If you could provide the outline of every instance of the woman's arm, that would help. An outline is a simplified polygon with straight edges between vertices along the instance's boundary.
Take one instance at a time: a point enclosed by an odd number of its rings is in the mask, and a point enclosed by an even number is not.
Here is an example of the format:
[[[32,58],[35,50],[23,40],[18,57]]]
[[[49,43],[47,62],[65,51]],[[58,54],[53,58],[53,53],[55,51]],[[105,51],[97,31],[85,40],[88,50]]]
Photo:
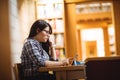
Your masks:
[[[69,64],[69,59],[63,59],[65,60],[57,61],[51,61],[47,60],[45,61],[45,65],[46,67],[59,66],[64,66]]]
[[[49,60],[45,61],[45,65],[46,67],[59,66],[63,66],[65,64],[61,61],[47,61]]]
[[[57,59],[55,48],[55,45],[52,44],[49,48],[49,52],[51,55],[51,57],[54,58],[52,59],[56,61]]]

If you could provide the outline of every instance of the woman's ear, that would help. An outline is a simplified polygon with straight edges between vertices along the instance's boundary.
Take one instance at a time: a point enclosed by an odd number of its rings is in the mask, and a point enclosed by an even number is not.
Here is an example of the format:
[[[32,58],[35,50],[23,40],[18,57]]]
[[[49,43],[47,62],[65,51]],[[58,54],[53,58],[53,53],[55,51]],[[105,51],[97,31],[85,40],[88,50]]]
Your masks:
[[[36,30],[36,33],[39,33],[40,31],[40,29],[38,27]]]

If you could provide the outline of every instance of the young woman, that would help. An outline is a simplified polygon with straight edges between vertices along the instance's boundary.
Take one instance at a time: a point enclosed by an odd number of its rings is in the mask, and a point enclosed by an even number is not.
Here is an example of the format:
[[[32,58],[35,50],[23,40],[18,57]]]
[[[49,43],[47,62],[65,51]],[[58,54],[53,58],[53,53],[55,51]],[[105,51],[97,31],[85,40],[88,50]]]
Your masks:
[[[21,63],[23,67],[23,69],[25,80],[55,80],[55,76],[53,75],[48,74],[47,72],[43,73],[43,71],[41,74],[38,70],[39,67],[43,67],[58,66],[68,65],[69,64],[69,60],[67,59],[60,61],[54,61],[52,58],[52,54],[49,54],[49,49],[53,50],[52,49],[53,45],[49,40],[50,34],[52,34],[52,29],[50,25],[50,24],[43,20],[38,20],[36,21],[35,21],[31,27],[29,35],[25,42],[22,50],[21,59]]]

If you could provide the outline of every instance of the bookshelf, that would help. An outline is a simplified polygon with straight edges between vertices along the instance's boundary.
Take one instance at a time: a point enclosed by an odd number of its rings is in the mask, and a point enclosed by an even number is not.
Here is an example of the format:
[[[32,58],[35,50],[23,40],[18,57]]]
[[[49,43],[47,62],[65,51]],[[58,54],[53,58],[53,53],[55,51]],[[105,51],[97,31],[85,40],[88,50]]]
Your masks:
[[[55,47],[56,53],[56,57],[59,59],[61,59],[65,57],[65,53],[64,40],[64,1],[62,0],[39,0],[36,2],[37,18],[38,19],[42,19],[47,21],[52,26],[53,34],[51,35],[53,40],[53,44],[54,42],[56,46]]]

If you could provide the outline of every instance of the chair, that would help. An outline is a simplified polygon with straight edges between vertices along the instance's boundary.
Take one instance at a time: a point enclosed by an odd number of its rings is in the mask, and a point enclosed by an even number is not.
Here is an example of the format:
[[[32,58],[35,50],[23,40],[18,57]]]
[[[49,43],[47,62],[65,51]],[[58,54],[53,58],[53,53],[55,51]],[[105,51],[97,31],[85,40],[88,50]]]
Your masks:
[[[13,68],[15,75],[15,79],[18,80],[24,80],[23,71],[21,64],[22,63],[15,63]]]
[[[115,56],[117,57],[102,57],[88,58],[85,60],[86,70],[86,75],[87,79],[85,80],[120,80],[120,76],[119,78],[120,74],[120,56]]]

